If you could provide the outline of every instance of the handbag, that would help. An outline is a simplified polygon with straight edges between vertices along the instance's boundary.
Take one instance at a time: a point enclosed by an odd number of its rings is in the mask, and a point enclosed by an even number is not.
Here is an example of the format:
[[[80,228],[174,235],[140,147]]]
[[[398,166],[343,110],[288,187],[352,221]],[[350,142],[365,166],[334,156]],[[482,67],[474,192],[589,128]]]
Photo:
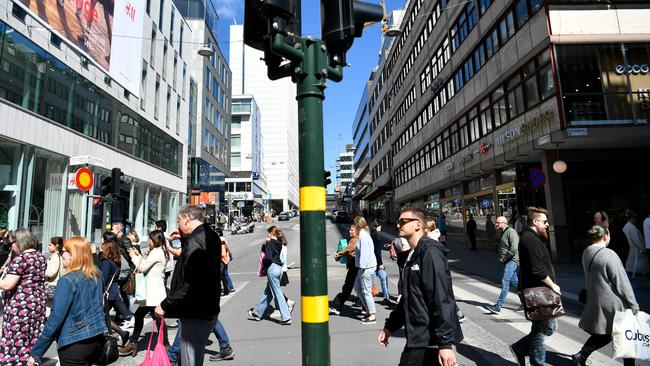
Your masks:
[[[266,275],[266,269],[264,263],[266,258],[266,254],[265,251],[261,251],[259,255],[258,267],[258,271],[257,276],[260,277],[265,277]]]
[[[346,248],[348,245],[347,239],[341,239],[338,244],[337,251],[337,253]],[[338,262],[342,264],[346,264],[347,260],[347,256],[341,256],[338,258]]]
[[[579,302],[583,304],[586,304],[587,298],[587,292],[586,288],[583,288],[579,293],[578,298]],[[587,271],[587,276],[586,280],[588,280],[590,275],[590,269],[592,265],[595,258],[601,250],[606,248],[601,248],[593,256]]]
[[[523,297],[524,311],[526,319],[530,321],[535,320],[547,320],[559,317],[566,314],[562,305],[561,296],[545,285],[540,287],[526,288],[522,290],[521,294]]]
[[[47,284],[45,287],[45,291],[46,299],[51,301],[53,299],[56,289],[56,285],[51,285]],[[59,275],[61,267],[62,261],[61,255],[58,253],[55,254],[59,256],[59,265],[57,269],[57,271],[54,277],[56,279]]]
[[[136,275],[135,273],[135,284],[136,282],[135,290],[135,294],[134,294],[136,301],[144,301],[146,300],[147,290],[147,285],[145,276],[141,273],[137,273]]]
[[[115,272],[110,281],[103,294],[104,308],[105,319],[107,324],[107,332],[103,334],[102,347],[94,363],[100,366],[108,365],[118,360],[119,356],[117,341],[117,339],[111,335],[111,330],[108,300],[108,293],[115,277]]]
[[[137,366],[172,366],[168,356],[167,351],[164,346],[163,340],[164,328],[164,318],[161,318],[158,333],[158,337],[153,352],[153,356],[151,353],[151,346],[155,330],[155,322],[153,322],[153,328],[151,333],[146,355],[144,361],[141,363],[137,364]]]
[[[135,295],[136,287],[136,280],[135,278],[136,274],[134,271],[130,276],[126,282],[123,287],[123,291],[128,295],[134,296]]]
[[[617,359],[622,358],[630,358],[638,360],[650,360],[650,342],[649,338],[650,330],[650,315],[640,310],[636,316],[630,308],[624,311],[617,311],[614,316],[612,328],[613,358]]]

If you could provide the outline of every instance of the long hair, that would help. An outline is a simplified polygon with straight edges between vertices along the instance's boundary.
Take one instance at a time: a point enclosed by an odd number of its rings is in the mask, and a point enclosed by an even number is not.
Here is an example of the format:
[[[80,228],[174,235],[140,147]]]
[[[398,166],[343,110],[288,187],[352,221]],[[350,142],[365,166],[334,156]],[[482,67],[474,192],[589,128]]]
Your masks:
[[[121,255],[118,242],[115,240],[106,240],[101,245],[101,256],[106,259],[113,260],[119,267],[121,264]]]
[[[287,241],[285,236],[281,229],[276,226],[274,226],[268,229],[270,230],[268,231],[272,236],[276,237],[278,241],[279,241],[285,245],[287,244]]]
[[[61,254],[61,253],[63,249],[63,245],[64,239],[61,237],[57,236],[50,238],[50,243],[54,245],[56,247],[57,253]]]
[[[166,260],[169,260],[169,254],[166,246],[167,242],[163,232],[159,230],[154,230],[149,233],[149,238],[153,243],[153,247],[156,248],[160,247],[163,250],[165,257]]]
[[[86,279],[96,279],[100,276],[100,272],[94,263],[89,243],[86,238],[79,236],[74,236],[64,240],[64,249],[70,253],[71,257],[67,267],[68,272],[81,271]]]
[[[369,227],[364,217],[360,216],[358,216],[354,221],[354,225],[359,233],[362,231],[360,230],[365,230],[369,233],[370,232]]]

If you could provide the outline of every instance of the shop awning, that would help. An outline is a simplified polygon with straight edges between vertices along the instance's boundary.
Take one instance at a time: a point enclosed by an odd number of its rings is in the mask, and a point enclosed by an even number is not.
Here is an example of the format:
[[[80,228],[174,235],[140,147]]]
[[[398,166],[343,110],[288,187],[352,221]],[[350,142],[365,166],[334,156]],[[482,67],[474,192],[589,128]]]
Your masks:
[[[363,197],[363,200],[366,200],[370,201],[374,200],[378,198],[390,190],[390,187],[378,187]]]

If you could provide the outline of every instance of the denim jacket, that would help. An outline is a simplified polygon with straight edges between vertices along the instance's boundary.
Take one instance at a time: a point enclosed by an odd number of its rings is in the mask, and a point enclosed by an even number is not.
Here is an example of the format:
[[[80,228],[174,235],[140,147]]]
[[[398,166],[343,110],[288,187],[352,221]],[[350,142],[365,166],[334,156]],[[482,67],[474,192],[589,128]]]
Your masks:
[[[67,274],[59,279],[54,297],[52,301],[52,310],[41,335],[31,350],[31,356],[38,361],[44,354],[54,340],[56,339],[58,348],[105,333],[107,329],[103,306],[103,280],[101,276],[94,280],[85,278],[82,272],[76,271]]]

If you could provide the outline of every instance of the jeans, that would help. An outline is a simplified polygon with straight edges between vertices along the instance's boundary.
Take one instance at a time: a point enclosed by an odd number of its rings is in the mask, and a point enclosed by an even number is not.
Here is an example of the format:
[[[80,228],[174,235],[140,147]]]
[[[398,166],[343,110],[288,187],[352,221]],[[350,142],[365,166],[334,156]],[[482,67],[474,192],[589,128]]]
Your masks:
[[[355,285],[355,290],[360,299],[362,304],[367,310],[369,314],[376,314],[374,299],[371,293],[372,277],[375,271],[375,266],[364,269],[359,268]]]
[[[388,280],[386,272],[382,269],[377,268],[375,272],[373,274],[371,283],[374,283],[377,276],[379,276],[381,284],[382,291],[384,299],[390,299],[390,294],[388,284]]]
[[[180,351],[180,346],[181,330],[182,326],[180,321],[178,320],[177,319],[177,324],[178,326],[176,335],[172,344],[169,348],[168,346],[167,353],[169,358],[171,362],[175,362],[179,359]]]
[[[179,329],[182,325],[184,331],[180,332],[180,364],[183,366],[193,366],[202,365],[206,347],[210,332],[214,327],[216,319],[214,320],[192,319],[181,319],[180,322]]]
[[[545,366],[546,350],[544,342],[545,336],[550,336],[557,330],[558,324],[557,319],[551,319],[549,320],[531,321],[531,329],[530,333],[522,338],[514,344],[512,346],[516,353],[521,353],[526,352],[530,357],[530,364],[533,366]]]
[[[265,291],[253,310],[253,314],[259,317],[263,316],[268,306],[274,298],[276,307],[280,312],[282,321],[290,320],[291,317],[286,300],[280,286],[280,280],[283,272],[281,266],[274,263],[267,269],[267,285]]]
[[[228,286],[229,291],[233,291],[235,290],[232,279],[231,278],[228,271],[228,267],[227,264],[224,270],[223,276],[225,279]]]
[[[510,288],[516,288],[518,284],[518,278],[517,274],[518,264],[514,260],[510,260],[504,264],[504,271],[502,279],[502,289],[499,297],[495,305],[497,307],[500,309],[502,307]]]

